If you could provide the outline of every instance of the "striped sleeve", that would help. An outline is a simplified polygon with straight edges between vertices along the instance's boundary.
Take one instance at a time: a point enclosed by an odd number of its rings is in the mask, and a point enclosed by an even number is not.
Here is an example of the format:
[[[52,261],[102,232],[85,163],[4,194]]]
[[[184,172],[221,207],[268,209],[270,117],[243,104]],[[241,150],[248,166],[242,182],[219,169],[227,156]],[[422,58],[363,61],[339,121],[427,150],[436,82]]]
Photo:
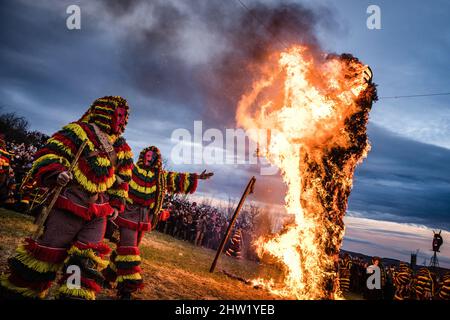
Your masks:
[[[48,187],[50,183],[49,178],[69,169],[70,165],[79,146],[81,145],[82,141],[75,133],[75,124],[69,124],[55,134],[47,141],[46,145],[37,152],[34,157],[34,161],[31,170],[31,177],[37,184],[37,186],[44,187]]]
[[[177,172],[165,171],[166,186],[167,192],[172,193],[192,194],[196,191],[198,183],[198,175],[195,173],[179,173]]]

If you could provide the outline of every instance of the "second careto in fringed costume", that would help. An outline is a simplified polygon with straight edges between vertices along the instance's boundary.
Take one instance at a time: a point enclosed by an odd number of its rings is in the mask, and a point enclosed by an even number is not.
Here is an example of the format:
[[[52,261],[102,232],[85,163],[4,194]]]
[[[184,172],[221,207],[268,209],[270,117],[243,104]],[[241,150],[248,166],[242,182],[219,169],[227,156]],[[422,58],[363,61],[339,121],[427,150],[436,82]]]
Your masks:
[[[116,249],[111,256],[111,261],[104,273],[107,279],[112,282],[116,282],[119,297],[123,299],[130,299],[132,293],[143,287],[142,271],[140,267],[141,259],[138,247],[144,232],[151,230],[151,217],[157,217],[160,213],[166,192],[189,194],[194,193],[197,187],[198,179],[206,179],[212,176],[212,173],[180,173],[163,170],[160,151],[157,147],[151,146],[141,151],[138,161],[132,169],[132,177],[130,182],[127,203],[124,213],[118,216],[115,222],[120,228],[120,239]]]

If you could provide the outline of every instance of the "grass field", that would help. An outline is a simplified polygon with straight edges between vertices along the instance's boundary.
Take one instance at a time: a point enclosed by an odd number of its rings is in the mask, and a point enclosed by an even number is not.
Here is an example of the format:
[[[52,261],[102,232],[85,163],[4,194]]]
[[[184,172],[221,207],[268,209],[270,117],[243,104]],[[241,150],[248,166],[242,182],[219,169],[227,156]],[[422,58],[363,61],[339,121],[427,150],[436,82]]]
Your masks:
[[[261,276],[276,275],[278,271],[270,266],[264,266],[253,262],[239,260],[222,255],[214,274],[209,273],[209,269],[215,254],[212,250],[197,247],[187,242],[181,241],[157,232],[152,232],[145,235],[140,247],[141,253],[143,259],[142,264],[143,274],[146,284],[144,290],[136,296],[140,299],[229,299],[233,300],[246,299],[275,299],[276,297],[261,289],[257,289],[238,280],[233,279],[220,272],[223,269],[237,276],[247,279]],[[0,209],[0,272],[6,272],[7,258],[13,253],[15,248],[23,238],[30,235],[34,229],[32,218],[10,211]],[[106,289],[98,298],[102,299],[115,298],[115,291]]]
[[[209,273],[209,269],[215,254],[213,250],[197,247],[188,242],[182,241],[158,232],[146,233],[140,246],[143,273],[145,288],[135,296],[139,299],[225,299],[234,300],[263,299],[267,300],[279,298],[262,289],[254,287],[243,282],[230,277],[220,271],[224,270],[230,274],[245,279],[253,279],[258,277],[279,279],[281,272],[273,266],[260,264],[251,261],[239,260],[222,255],[214,273]],[[16,247],[24,237],[30,236],[35,227],[32,223],[33,218],[0,208],[0,273],[5,272],[7,267],[7,258],[13,254]],[[97,298],[102,299],[115,299],[115,290],[105,290]],[[346,298],[352,300],[358,300],[362,298],[350,293]],[[55,288],[51,289],[50,296],[51,296]]]

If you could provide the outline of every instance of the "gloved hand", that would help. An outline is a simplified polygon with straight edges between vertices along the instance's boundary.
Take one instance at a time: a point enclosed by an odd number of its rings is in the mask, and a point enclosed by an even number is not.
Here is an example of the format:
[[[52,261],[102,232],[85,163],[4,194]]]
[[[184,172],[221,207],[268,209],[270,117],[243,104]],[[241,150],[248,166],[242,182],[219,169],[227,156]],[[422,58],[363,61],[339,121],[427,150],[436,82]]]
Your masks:
[[[67,171],[62,171],[57,177],[57,181],[56,181],[58,185],[63,187],[67,185],[73,178],[73,174]]]
[[[214,173],[213,172],[209,172],[207,173],[205,169],[199,176],[198,174],[198,179],[200,179],[204,180],[208,179],[214,175]]]

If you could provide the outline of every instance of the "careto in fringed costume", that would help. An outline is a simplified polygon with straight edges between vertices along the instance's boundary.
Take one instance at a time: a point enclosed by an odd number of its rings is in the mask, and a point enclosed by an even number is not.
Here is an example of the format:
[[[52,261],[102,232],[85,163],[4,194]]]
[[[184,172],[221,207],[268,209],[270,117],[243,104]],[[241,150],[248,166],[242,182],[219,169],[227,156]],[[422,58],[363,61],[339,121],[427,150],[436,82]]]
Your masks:
[[[127,123],[128,113],[127,100],[117,96],[108,96],[96,100],[80,120],[67,125],[51,137],[43,148],[36,153],[30,175],[39,187],[54,188],[58,175],[62,172],[67,171],[83,141],[88,140],[87,144],[73,172],[73,180],[65,186],[48,217],[43,234],[36,241],[27,238],[16,250],[15,255],[9,259],[9,273],[1,278],[2,297],[17,297],[44,298],[58,271],[64,266],[64,273],[69,265],[79,266],[81,273],[81,287],[67,286],[66,277],[61,278],[58,294],[58,298],[94,299],[102,286],[104,279],[101,272],[108,264],[106,257],[110,250],[103,242],[107,216],[111,215],[115,208],[119,213],[124,210],[132,166],[132,153],[124,138],[121,137]]]
[[[158,148],[151,146],[141,151],[137,164],[135,164],[132,170],[132,177],[130,182],[127,203],[125,211],[122,215],[118,216],[115,222],[120,228],[120,240],[117,247],[117,250],[113,252],[109,266],[104,273],[108,280],[112,282],[116,281],[119,296],[123,297],[129,295],[134,292],[143,287],[143,280],[141,275],[139,245],[142,236],[144,232],[151,230],[151,226],[150,215],[159,215],[163,202],[165,192],[190,194],[196,191],[198,180],[198,175],[194,173],[181,173],[165,171],[162,168],[161,155]],[[155,155],[155,159],[151,165],[146,165],[146,154],[150,151]]]

